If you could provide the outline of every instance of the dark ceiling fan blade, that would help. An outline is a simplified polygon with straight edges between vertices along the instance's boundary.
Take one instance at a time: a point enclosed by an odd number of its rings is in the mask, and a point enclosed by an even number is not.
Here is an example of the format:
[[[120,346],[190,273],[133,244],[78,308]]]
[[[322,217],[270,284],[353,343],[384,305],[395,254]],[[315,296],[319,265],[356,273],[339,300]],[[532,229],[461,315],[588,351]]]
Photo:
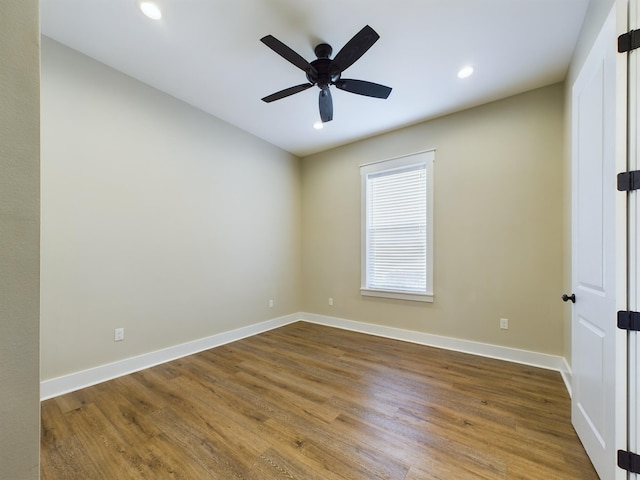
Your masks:
[[[331,93],[328,86],[325,88],[321,89],[319,96],[319,108],[321,120],[324,123],[331,121],[333,117],[333,106]]]
[[[315,71],[315,68],[306,60],[304,58],[289,47],[271,35],[267,35],[260,40],[275,52],[300,69],[306,72]]]
[[[372,97],[386,99],[390,94],[393,88],[371,82],[361,80],[349,79],[342,79],[335,82],[335,86],[340,89],[352,93]]]
[[[310,83],[305,83],[288,88],[272,94],[261,99],[265,102],[269,103],[289,96],[298,93],[307,89],[314,85]]]
[[[380,37],[370,26],[366,25],[363,29],[358,32],[336,55],[332,61],[332,65],[338,68],[340,72],[343,72],[362,56]]]

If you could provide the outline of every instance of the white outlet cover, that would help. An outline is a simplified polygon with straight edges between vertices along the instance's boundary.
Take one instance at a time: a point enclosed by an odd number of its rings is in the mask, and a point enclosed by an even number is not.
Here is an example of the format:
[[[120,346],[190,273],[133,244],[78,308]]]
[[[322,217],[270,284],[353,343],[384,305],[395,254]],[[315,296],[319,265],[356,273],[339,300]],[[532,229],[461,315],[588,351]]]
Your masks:
[[[116,328],[115,330],[114,337],[114,341],[120,341],[124,340],[124,328]]]

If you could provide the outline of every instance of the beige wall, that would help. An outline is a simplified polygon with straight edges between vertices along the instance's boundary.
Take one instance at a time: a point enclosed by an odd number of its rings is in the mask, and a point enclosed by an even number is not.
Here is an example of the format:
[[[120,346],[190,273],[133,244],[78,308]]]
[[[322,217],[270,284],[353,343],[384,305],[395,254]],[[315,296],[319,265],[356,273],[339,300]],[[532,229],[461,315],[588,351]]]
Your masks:
[[[562,290],[563,282],[563,84],[557,84],[309,157],[303,159],[303,309],[308,312],[557,355],[564,355]],[[436,149],[435,170],[435,259],[434,268],[435,300],[433,304],[360,296],[360,190],[359,165],[431,148]],[[510,330],[498,329],[502,317],[510,320]],[[334,298],[334,307],[328,305],[328,297]]]
[[[42,38],[42,376],[44,380],[300,311],[300,160],[236,128],[48,39]],[[114,342],[114,328],[125,327],[125,342]],[[275,300],[274,308],[268,308],[268,299]]]
[[[49,379],[303,310],[309,312],[563,356],[566,348],[562,301],[565,269],[563,246],[563,129],[564,85],[554,85],[336,149],[300,160],[254,137],[44,37],[42,55],[42,380]],[[360,296],[360,198],[358,165],[435,147],[435,303],[429,304]],[[115,327],[125,327],[125,342],[112,341]],[[498,329],[500,317],[511,320],[508,332]],[[275,299],[275,308],[267,308],[269,298]]]
[[[38,326],[39,304],[39,29],[37,0],[3,0],[0,4],[0,477],[15,480],[39,478],[39,337]]]

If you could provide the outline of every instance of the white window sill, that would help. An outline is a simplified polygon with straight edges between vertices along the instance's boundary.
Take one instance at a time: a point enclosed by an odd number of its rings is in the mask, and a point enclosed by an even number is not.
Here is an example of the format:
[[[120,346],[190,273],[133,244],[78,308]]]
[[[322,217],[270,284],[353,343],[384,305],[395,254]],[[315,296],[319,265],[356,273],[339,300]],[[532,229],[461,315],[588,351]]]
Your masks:
[[[426,294],[405,293],[396,291],[373,290],[371,289],[361,288],[361,295],[365,296],[369,296],[387,298],[406,300],[423,302],[427,302],[431,303],[434,302],[434,297],[432,293]]]

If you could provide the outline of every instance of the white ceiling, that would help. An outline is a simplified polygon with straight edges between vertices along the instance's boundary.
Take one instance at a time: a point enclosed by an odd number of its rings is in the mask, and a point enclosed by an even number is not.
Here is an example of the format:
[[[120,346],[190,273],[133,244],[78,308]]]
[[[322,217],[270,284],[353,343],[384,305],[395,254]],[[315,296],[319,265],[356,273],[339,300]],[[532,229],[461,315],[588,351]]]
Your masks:
[[[563,80],[574,48],[589,0],[156,0],[164,15],[160,21],[149,20],[137,8],[138,0],[41,0],[41,33],[297,155],[305,155]],[[260,38],[270,33],[311,62],[315,57],[312,49],[319,43],[331,43],[335,53],[367,23],[381,36],[377,43],[342,75],[394,87],[389,99],[383,100],[356,95],[332,88],[335,118],[319,131],[311,128],[319,118],[317,87],[268,104],[259,100],[264,96],[306,81],[304,73],[262,44]],[[461,81],[455,74],[466,63],[475,66],[475,75]]]

